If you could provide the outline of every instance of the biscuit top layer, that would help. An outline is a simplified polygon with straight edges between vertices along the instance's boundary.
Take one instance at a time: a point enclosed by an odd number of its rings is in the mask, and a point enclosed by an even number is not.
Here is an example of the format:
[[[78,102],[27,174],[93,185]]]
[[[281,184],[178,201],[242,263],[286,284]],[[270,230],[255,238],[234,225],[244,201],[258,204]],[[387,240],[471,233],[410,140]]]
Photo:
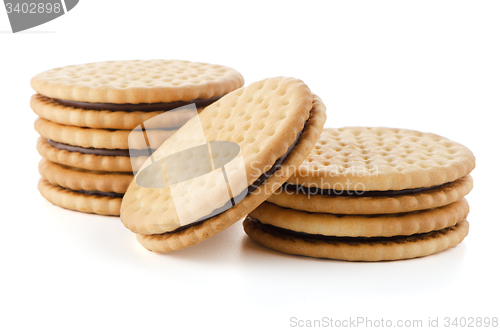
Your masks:
[[[137,60],[133,61],[111,61],[68,66],[49,70],[41,73],[32,78],[31,85],[37,92],[48,97],[66,100],[100,103],[130,104],[187,101],[198,99],[208,99],[226,94],[242,86],[244,81],[240,73],[233,69],[220,65],[174,60]]]
[[[439,185],[453,181],[470,173],[475,168],[475,159],[471,151],[464,146],[448,139],[434,134],[403,129],[358,127],[348,127],[337,129],[324,129],[312,152],[292,177],[286,181],[291,184],[339,190],[378,191],[411,189]]]

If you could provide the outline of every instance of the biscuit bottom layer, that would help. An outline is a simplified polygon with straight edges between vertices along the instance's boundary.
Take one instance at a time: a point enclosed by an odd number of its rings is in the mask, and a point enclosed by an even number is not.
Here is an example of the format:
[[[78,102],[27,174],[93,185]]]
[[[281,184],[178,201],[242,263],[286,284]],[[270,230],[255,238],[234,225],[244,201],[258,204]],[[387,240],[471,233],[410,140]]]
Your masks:
[[[467,236],[469,229],[469,222],[465,219],[453,226],[435,231],[407,236],[399,236],[384,238],[351,238],[304,234],[267,225],[252,217],[247,217],[243,223],[244,229],[248,236],[263,246],[288,254],[312,257],[351,261],[381,261],[400,260],[426,256],[440,252],[457,245]]]
[[[304,194],[309,196],[314,195],[340,196],[347,197],[390,197],[413,194],[421,193],[427,191],[439,188],[450,183],[446,183],[429,187],[397,190],[375,191],[340,190],[332,189],[322,189],[318,187],[309,187],[287,183],[284,183],[280,189],[285,193],[290,194]]]
[[[51,183],[42,177],[39,181],[38,185],[38,189],[43,197],[55,205],[64,208],[81,212],[99,214],[109,216],[119,216],[122,199],[121,197],[104,196],[95,194],[86,194],[68,189],[56,184]]]
[[[124,104],[102,103],[90,103],[71,100],[55,99],[51,99],[55,102],[64,106],[89,110],[124,111],[130,112],[135,111],[147,112],[156,111],[168,111],[194,103],[197,108],[204,108],[222,98],[224,95],[207,99],[197,99],[189,101],[179,101],[168,103],[154,103]]]
[[[329,236],[318,234],[311,234],[303,232],[299,232],[274,226],[269,224],[265,224],[250,216],[246,218],[251,222],[255,222],[255,226],[259,227],[264,231],[279,237],[289,236],[302,239],[306,241],[318,241],[330,243],[340,242],[345,243],[387,243],[399,241],[412,241],[417,240],[424,235],[431,233],[442,231],[442,230],[433,231],[428,233],[420,233],[407,236],[399,235],[401,236],[381,237],[361,237]]]

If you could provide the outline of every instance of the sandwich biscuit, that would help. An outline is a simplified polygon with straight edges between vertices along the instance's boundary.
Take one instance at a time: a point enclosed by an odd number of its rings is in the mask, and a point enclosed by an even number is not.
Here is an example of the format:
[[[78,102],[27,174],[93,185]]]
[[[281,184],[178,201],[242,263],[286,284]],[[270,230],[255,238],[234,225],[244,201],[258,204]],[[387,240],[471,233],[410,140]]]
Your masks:
[[[471,151],[464,146],[438,135],[403,129],[351,127],[337,129],[329,128],[324,129],[314,149],[298,170],[268,201],[284,207],[293,208],[306,211],[339,214],[372,214],[399,213],[438,207],[460,200],[471,191],[473,185],[472,178],[468,175],[475,167],[475,159]]]
[[[313,95],[302,81],[292,78],[276,77],[253,83],[230,93],[205,109],[199,116],[199,122],[194,119],[190,120],[169,139],[164,142],[151,157],[154,161],[144,163],[142,171],[146,172],[158,165],[158,169],[150,174],[159,181],[167,181],[169,186],[162,188],[150,188],[139,185],[140,171],[124,195],[121,211],[121,219],[125,226],[137,234],[137,239],[147,249],[158,252],[166,252],[186,248],[209,238],[233,224],[253,210],[278,188],[296,169],[309,154],[320,134],[326,118],[326,109],[319,97]],[[212,149],[214,164],[216,160],[215,144],[222,141],[238,145],[239,157],[225,165],[224,179],[218,175],[219,166],[210,166],[211,158],[202,158],[187,152],[182,155],[173,171],[181,171],[185,168],[191,168],[196,175],[207,174],[178,184],[182,187],[178,197],[173,183],[178,177],[163,177],[171,164],[165,158],[188,149],[200,137],[206,140]],[[232,189],[229,195],[225,194],[227,185]],[[206,173],[202,171],[205,166],[213,170]],[[181,200],[183,208],[176,202]],[[202,129],[197,131],[198,123]],[[150,185],[156,183],[144,181]]]
[[[456,246],[467,236],[469,229],[469,224],[467,220],[460,221],[457,225],[433,232],[393,238],[389,237],[359,238],[360,237],[349,238],[327,237],[319,235],[302,235],[295,232],[291,232],[268,225],[263,224],[249,216],[243,222],[244,230],[253,240],[266,247],[288,254],[320,258],[325,258],[350,261],[381,261],[400,260],[426,256],[437,253]]]

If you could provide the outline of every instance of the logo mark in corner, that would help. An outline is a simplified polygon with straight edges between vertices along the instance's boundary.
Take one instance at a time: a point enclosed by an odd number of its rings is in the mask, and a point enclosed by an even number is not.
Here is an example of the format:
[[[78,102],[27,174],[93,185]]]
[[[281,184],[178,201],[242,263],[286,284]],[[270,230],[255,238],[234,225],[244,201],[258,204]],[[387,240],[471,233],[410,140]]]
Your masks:
[[[40,25],[57,18],[65,14],[74,8],[78,4],[79,0],[10,0],[4,0],[4,3],[13,33],[23,31]]]

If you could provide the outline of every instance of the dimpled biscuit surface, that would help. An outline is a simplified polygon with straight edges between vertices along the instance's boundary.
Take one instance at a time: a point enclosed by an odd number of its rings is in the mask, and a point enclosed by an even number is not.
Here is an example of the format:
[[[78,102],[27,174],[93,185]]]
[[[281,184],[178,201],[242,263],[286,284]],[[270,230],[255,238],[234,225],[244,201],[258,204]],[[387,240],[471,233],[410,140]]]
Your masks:
[[[278,158],[285,154],[303,128],[313,106],[313,96],[308,87],[301,81],[293,78],[277,77],[253,83],[246,87],[232,92],[208,107],[199,116],[199,122],[194,118],[184,125],[153,154],[154,160],[159,160],[168,155],[185,150],[198,141],[229,141],[239,145],[244,161],[247,185],[251,184],[272,166]],[[132,231],[147,234],[161,233],[174,230],[180,226],[180,221],[171,196],[170,188],[156,189],[141,187],[134,180],[125,195],[121,213],[122,222]],[[228,200],[221,195],[220,185],[215,178],[208,178],[204,183],[195,182],[183,192],[182,200],[192,203],[183,212],[207,215],[216,208],[221,207]],[[236,170],[226,172],[230,183],[233,174],[241,173]],[[196,165],[196,160],[188,160],[185,167]],[[208,198],[210,203],[201,204],[202,198]],[[201,123],[203,130],[198,130],[197,124]],[[232,192],[236,195],[241,192]],[[147,161],[143,167],[148,166]]]
[[[296,167],[302,162],[309,153],[320,134],[326,119],[326,108],[319,98],[315,97],[311,114],[302,132],[299,140],[284,162],[281,168],[277,171],[255,190],[252,194],[248,195],[240,202],[230,209],[199,224],[190,226],[185,229],[170,233],[146,235],[147,234],[137,234],[137,240],[146,248],[152,251],[159,252],[168,252],[185,248],[196,244],[218,233],[242,218],[258,206],[288,178],[296,171]],[[151,198],[156,198],[152,194]]]
[[[110,61],[67,66],[48,70],[39,74],[32,78],[31,85],[35,91],[47,97],[85,102],[122,104],[127,103],[150,103],[184,101],[190,101],[196,99],[207,99],[223,95],[243,85],[243,78],[236,70],[220,65],[174,60],[134,60],[132,61]]]
[[[405,189],[428,187],[451,182],[470,173],[475,168],[475,159],[471,151],[464,146],[448,139],[431,133],[425,133],[411,130],[376,127],[347,127],[336,129],[330,128],[324,129],[314,149],[298,170],[287,182],[295,185],[314,186],[326,189],[368,191],[400,190]]]
[[[284,174],[273,174],[265,184],[283,182],[293,171],[290,166],[297,167],[299,159],[306,158],[302,154],[311,148],[310,143],[316,141],[326,117],[325,107],[319,98],[313,96],[306,85],[302,81],[291,78],[278,77],[257,82],[233,92],[206,108],[199,116],[206,141],[230,141],[238,144],[244,159],[243,165],[246,171],[246,185],[252,184],[261,174],[270,169],[277,159],[284,155],[306,125],[296,146],[282,167],[287,169]],[[180,223],[169,188],[152,190],[138,185],[134,180],[125,195],[121,213],[122,222],[134,232],[145,234],[159,234],[179,228]],[[196,138],[192,128],[196,123],[191,120],[159,148],[152,157],[160,160],[163,155],[184,150]],[[247,213],[279,187],[274,187],[268,192],[255,192],[234,207],[214,219],[224,219],[223,224],[232,224],[242,217],[237,213],[236,219],[222,215],[231,215],[233,209],[243,209]],[[194,185],[186,190],[183,197],[192,202],[189,211],[197,212],[204,207],[197,198],[201,194],[210,197],[218,195],[209,178],[205,183]],[[233,172],[226,171],[230,183]],[[207,213],[219,206],[211,206]],[[214,197],[218,202],[228,202]],[[232,192],[234,197],[240,192]],[[218,232],[223,226],[218,226]]]

